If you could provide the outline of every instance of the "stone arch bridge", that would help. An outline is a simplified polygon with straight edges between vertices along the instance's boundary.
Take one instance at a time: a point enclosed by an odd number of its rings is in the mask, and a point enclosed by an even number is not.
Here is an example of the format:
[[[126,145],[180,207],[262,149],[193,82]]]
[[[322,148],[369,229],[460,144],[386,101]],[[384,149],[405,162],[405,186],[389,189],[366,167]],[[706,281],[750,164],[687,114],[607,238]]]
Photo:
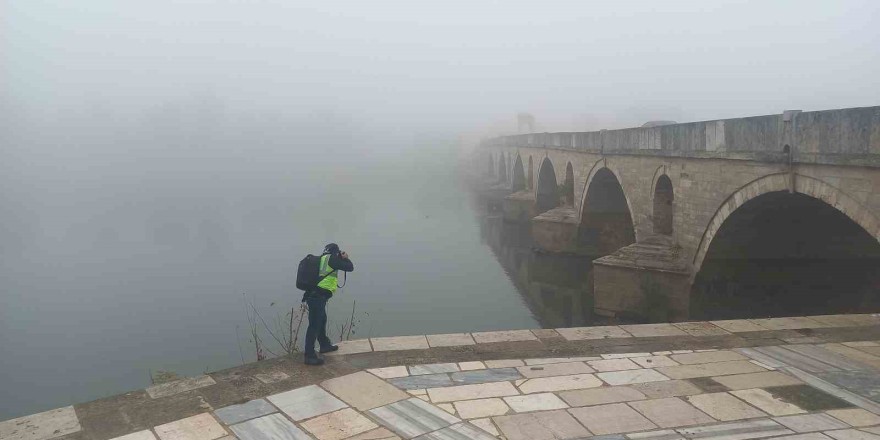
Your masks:
[[[483,141],[473,162],[485,181],[504,190],[503,209],[506,221],[531,222],[533,244],[544,251],[592,255],[594,309],[597,314],[648,320],[684,320],[730,304],[722,297],[739,295],[728,291],[718,298],[718,279],[725,279],[725,267],[740,265],[762,266],[746,273],[747,280],[721,282],[726,288],[764,282],[763,290],[782,282],[791,267],[808,274],[833,266],[835,276],[862,280],[836,293],[833,282],[824,290],[814,282],[803,290],[821,311],[877,311],[880,280],[880,244],[880,106],[811,112],[789,111],[774,115],[593,132],[529,134],[499,137]],[[825,290],[829,300],[812,298]],[[798,289],[789,281],[786,292]],[[853,272],[852,265],[869,265]]]

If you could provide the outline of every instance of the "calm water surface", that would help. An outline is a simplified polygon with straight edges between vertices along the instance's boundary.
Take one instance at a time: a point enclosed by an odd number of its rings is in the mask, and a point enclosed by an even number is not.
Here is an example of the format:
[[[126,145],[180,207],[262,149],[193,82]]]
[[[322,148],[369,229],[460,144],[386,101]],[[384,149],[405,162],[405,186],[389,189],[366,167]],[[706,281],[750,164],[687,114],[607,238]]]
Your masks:
[[[265,317],[274,317],[299,304],[300,294],[294,287],[295,266],[304,253],[319,252],[327,241],[336,241],[350,253],[357,269],[329,305],[333,328],[349,317],[354,300],[359,321],[354,337],[454,332],[539,327],[538,321],[481,237],[480,219],[469,191],[461,186],[455,172],[456,156],[452,148],[415,146],[394,154],[374,155],[352,150],[332,151],[325,159],[297,155],[279,148],[256,151],[245,148],[218,156],[209,150],[174,154],[174,161],[145,153],[130,159],[121,154],[86,158],[64,151],[37,157],[24,148],[7,152],[14,164],[4,180],[0,212],[4,217],[0,274],[0,420],[149,386],[151,371],[166,370],[183,375],[195,375],[255,360],[254,348],[248,341],[244,299],[252,300]]]

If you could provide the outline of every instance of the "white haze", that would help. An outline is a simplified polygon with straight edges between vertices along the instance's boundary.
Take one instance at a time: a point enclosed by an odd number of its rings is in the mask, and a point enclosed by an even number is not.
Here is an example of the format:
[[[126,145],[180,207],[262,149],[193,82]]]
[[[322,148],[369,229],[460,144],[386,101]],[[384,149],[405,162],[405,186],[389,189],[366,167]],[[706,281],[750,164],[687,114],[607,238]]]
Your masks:
[[[234,329],[242,325],[241,292],[252,294],[265,312],[273,301],[284,310],[299,303],[290,273],[298,258],[334,239],[351,251],[357,267],[348,292],[331,302],[331,317],[346,316],[355,297],[360,310],[371,313],[362,330],[373,335],[457,332],[534,326],[538,324],[479,238],[479,227],[455,182],[454,163],[462,149],[484,136],[516,132],[516,112],[534,113],[540,131],[574,131],[631,126],[658,119],[685,121],[880,104],[880,4],[876,1],[444,1],[240,1],[0,0],[0,420],[145,386],[149,369],[164,368],[191,375],[253,359],[252,346],[239,354]]]

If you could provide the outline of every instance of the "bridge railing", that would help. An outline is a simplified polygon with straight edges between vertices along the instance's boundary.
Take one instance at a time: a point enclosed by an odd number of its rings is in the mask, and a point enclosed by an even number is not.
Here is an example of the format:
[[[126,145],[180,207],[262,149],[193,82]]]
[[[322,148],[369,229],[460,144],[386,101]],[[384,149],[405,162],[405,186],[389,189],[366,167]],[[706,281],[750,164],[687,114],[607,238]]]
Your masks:
[[[658,126],[584,132],[537,133],[497,137],[483,142],[487,146],[551,148],[608,154],[637,154],[703,156],[707,157],[744,155],[750,157],[776,158],[788,155],[790,150],[795,161],[814,162],[839,161],[842,154],[847,161],[880,166],[880,106],[808,112],[789,111],[782,114],[696,122]]]

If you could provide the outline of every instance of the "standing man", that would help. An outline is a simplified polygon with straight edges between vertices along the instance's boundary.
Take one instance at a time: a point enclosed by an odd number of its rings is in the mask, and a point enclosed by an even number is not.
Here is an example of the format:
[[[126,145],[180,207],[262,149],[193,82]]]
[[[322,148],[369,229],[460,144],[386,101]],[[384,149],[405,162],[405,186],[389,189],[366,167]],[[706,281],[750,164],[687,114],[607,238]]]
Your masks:
[[[305,293],[304,298],[309,310],[309,320],[305,338],[306,345],[304,361],[306,365],[322,365],[324,360],[318,357],[315,351],[315,342],[319,342],[320,348],[319,353],[326,353],[338,350],[338,346],[333,344],[326,334],[327,321],[326,304],[338,287],[337,275],[339,270],[346,272],[353,272],[353,265],[346,252],[341,251],[338,245],[333,242],[326,246],[320,259],[319,271],[318,275],[320,280],[316,288]]]

